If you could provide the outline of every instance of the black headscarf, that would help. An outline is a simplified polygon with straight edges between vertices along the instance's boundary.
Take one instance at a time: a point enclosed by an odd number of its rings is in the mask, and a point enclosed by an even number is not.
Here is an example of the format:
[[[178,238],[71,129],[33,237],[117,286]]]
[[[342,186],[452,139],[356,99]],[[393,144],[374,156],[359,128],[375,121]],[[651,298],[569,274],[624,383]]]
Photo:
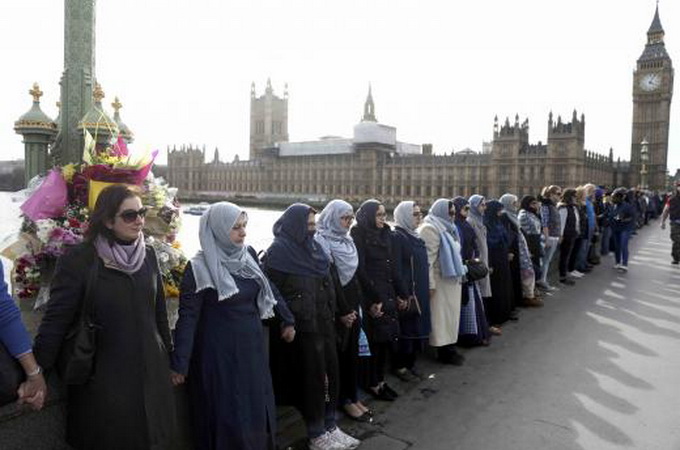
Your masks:
[[[363,231],[367,237],[376,239],[380,243],[384,245],[388,245],[390,227],[386,222],[383,228],[378,228],[376,225],[376,214],[382,203],[374,199],[369,199],[362,203],[356,214],[357,227]]]
[[[525,195],[521,200],[520,208],[526,210],[527,212],[531,212],[535,214],[538,212],[532,208],[530,204],[537,200],[534,196],[529,195]]]
[[[504,205],[500,201],[494,200],[486,202],[487,206],[484,216],[484,223],[487,228],[487,240],[489,247],[496,247],[500,245],[507,246],[509,241],[506,229],[501,220],[501,217],[497,214],[504,209]]]
[[[463,197],[459,196],[453,199],[453,203],[456,211],[455,216],[455,222],[465,222],[466,218],[461,213],[464,207],[469,204],[469,201]]]
[[[274,241],[267,251],[266,260],[266,265],[281,272],[302,276],[326,276],[329,272],[330,263],[326,254],[307,229],[307,222],[310,212],[315,211],[309,205],[298,203],[289,206],[273,227]]]

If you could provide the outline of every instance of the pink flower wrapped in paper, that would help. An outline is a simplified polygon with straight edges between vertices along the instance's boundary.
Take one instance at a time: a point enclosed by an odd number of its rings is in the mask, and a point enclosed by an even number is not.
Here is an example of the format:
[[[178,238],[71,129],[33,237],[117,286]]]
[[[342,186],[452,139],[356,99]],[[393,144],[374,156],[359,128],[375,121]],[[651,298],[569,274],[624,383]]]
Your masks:
[[[67,185],[59,169],[52,169],[48,174],[42,183],[24,203],[20,207],[25,216],[33,221],[60,216],[68,202],[68,190]]]

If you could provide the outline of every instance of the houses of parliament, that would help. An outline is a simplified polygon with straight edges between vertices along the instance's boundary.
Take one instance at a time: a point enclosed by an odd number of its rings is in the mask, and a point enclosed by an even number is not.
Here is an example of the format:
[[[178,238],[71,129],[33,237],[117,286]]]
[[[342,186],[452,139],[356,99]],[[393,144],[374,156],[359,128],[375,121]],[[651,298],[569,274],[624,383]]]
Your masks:
[[[519,195],[538,193],[544,185],[576,186],[588,182],[611,186],[636,186],[641,184],[641,171],[646,170],[648,188],[661,189],[666,187],[669,126],[674,71],[664,43],[664,33],[657,9],[647,34],[647,42],[633,74],[633,114],[630,161],[614,161],[612,149],[606,154],[599,154],[585,148],[586,118],[575,111],[567,117],[548,115],[547,120],[547,142],[529,143],[529,120],[518,117],[493,122],[493,140],[479,152],[465,150],[446,155],[433,154],[432,144],[414,144],[397,141],[396,128],[378,122],[370,86],[365,103],[362,120],[354,126],[352,138],[328,137],[316,141],[288,142],[288,92],[276,96],[269,80],[263,95],[258,96],[254,84],[251,88],[250,124],[250,152],[248,161],[220,162],[218,149],[211,162],[206,162],[205,149],[186,147],[168,149],[168,180],[187,199],[251,198],[283,203],[299,200],[322,203],[333,198],[342,198],[356,204],[373,196],[392,206],[406,197],[427,205],[435,198],[479,193],[496,197],[508,191]],[[642,150],[642,141],[647,141],[647,153]]]

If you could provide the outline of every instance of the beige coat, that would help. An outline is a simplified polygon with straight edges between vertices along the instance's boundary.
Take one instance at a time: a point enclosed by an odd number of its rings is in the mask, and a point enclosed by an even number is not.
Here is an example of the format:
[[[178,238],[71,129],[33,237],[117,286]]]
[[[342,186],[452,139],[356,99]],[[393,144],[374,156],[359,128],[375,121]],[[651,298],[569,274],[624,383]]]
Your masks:
[[[429,340],[430,346],[439,347],[456,343],[458,339],[461,307],[461,284],[459,279],[442,279],[439,261],[440,233],[433,225],[425,223],[418,230],[420,237],[424,240],[427,249],[429,270],[429,290],[435,290],[435,294],[430,299],[432,329]]]

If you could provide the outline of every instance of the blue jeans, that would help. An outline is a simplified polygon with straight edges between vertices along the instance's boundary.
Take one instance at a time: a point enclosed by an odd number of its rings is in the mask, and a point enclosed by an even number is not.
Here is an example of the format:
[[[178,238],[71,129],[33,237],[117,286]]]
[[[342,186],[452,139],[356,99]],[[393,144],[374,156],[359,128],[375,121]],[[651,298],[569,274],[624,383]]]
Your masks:
[[[547,278],[549,274],[549,270],[551,262],[557,249],[559,245],[559,237],[551,237],[547,239],[551,242],[546,244],[544,248],[544,252],[541,263],[541,277],[540,281],[544,284],[548,284]]]
[[[610,248],[612,232],[611,228],[607,226],[602,228],[601,233],[601,243],[600,252],[601,256],[605,256],[609,254]]]
[[[629,254],[628,249],[628,244],[631,234],[633,230],[629,229],[622,230],[613,230],[613,236],[615,248],[615,259],[617,264],[628,265],[628,258]]]
[[[586,270],[588,265],[587,258],[591,243],[589,238],[585,238],[578,241],[578,248],[574,248],[573,251],[577,252],[576,259],[576,269],[582,272]]]

